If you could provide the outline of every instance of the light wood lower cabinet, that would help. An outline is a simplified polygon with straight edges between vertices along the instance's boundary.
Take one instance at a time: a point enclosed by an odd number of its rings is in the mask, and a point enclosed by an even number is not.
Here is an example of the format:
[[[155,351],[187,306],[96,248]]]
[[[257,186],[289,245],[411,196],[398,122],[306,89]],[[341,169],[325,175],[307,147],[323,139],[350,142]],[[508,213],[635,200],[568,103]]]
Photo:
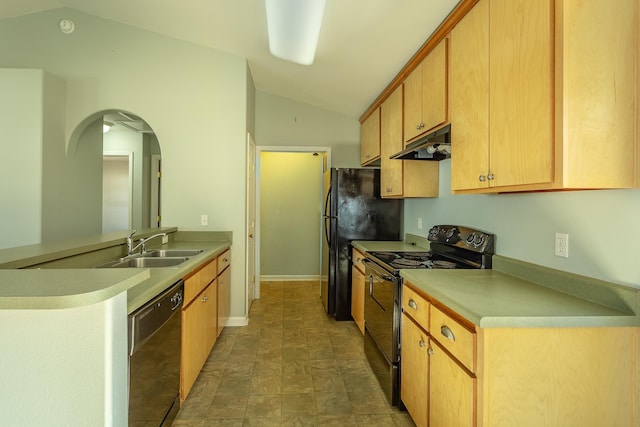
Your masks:
[[[231,283],[230,250],[228,250],[203,266],[185,279],[182,316],[181,372],[180,395],[181,403],[185,400],[209,355],[230,314],[230,287]]]
[[[365,285],[364,265],[362,261],[364,256],[361,252],[354,248],[352,251],[352,281],[351,304],[351,314],[356,324],[362,333],[364,334],[364,307]]]
[[[418,427],[491,427],[510,426],[527,427],[550,426],[577,427],[638,426],[638,387],[635,375],[638,371],[638,328],[628,327],[504,328],[480,328],[427,295],[419,295],[406,282],[402,293],[411,295],[406,299],[403,294],[401,377],[401,398]],[[429,306],[429,321],[416,321],[408,304],[411,298],[420,306]]]
[[[181,356],[181,385],[180,389],[181,403],[186,398],[190,391],[216,341],[217,309],[217,283],[215,279],[200,293],[196,296],[182,312],[182,333]]]
[[[429,369],[428,367],[429,359],[427,352],[429,348],[429,335],[423,330],[405,313],[403,313],[401,327],[401,344],[402,352],[401,383],[401,398],[407,410],[418,427],[427,426],[429,409],[427,404],[428,400],[427,394],[429,389],[428,384],[429,379],[428,375]]]

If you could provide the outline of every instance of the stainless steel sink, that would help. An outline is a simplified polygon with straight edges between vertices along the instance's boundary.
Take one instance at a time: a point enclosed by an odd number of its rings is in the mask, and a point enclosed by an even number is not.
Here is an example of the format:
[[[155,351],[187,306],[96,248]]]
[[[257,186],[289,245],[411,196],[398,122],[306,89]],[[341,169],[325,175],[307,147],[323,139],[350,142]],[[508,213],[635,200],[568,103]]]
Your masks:
[[[176,267],[189,259],[186,257],[151,257],[144,256],[140,257],[136,257],[118,260],[99,266],[98,268],[159,268]]]
[[[197,255],[203,252],[203,250],[199,249],[159,249],[157,250],[152,250],[148,252],[143,255],[145,257],[162,257],[160,258],[169,257],[188,257]]]

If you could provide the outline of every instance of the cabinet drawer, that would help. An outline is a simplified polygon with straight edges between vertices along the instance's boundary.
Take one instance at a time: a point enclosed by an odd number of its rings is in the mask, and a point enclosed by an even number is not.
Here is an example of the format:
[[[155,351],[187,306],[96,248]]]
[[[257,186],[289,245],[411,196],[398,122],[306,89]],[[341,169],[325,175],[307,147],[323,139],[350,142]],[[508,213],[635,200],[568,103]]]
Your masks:
[[[218,264],[217,271],[219,273],[223,271],[226,267],[230,265],[230,249],[218,256],[217,260]]]
[[[215,258],[194,274],[185,280],[184,289],[184,304],[186,305],[206,287],[217,275],[217,264]]]
[[[475,372],[476,366],[475,364],[476,334],[468,329],[433,305],[430,312],[430,317],[431,333],[432,337],[471,371]]]
[[[352,253],[352,262],[353,266],[354,266],[363,273],[365,269],[364,265],[362,261],[365,256],[364,255],[364,254],[357,249],[353,248]]]
[[[402,305],[403,311],[412,317],[425,331],[429,332],[429,309],[430,303],[423,297],[407,286],[403,286],[402,297]]]

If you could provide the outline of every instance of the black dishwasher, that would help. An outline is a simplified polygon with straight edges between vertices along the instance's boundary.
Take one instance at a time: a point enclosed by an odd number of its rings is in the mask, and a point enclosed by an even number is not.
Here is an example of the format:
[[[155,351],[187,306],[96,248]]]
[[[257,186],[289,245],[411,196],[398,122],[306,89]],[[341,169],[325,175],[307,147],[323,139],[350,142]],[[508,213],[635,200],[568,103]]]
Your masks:
[[[179,409],[180,365],[181,319],[181,309],[183,301],[184,282],[180,280],[128,316],[129,337],[129,426],[170,426]]]

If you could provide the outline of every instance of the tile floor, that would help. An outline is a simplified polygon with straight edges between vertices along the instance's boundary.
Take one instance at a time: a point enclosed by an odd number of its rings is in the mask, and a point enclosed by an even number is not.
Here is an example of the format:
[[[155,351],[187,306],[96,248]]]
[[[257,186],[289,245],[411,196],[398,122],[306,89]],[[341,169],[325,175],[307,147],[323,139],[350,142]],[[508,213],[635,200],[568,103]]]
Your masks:
[[[190,394],[184,403],[173,425],[177,427],[250,426],[415,426],[408,415],[389,405],[363,353],[363,337],[354,322],[337,322],[326,316],[319,298],[317,282],[290,282],[262,282],[261,287],[261,299],[254,302],[249,314],[249,325],[245,327],[228,327],[224,329]]]

